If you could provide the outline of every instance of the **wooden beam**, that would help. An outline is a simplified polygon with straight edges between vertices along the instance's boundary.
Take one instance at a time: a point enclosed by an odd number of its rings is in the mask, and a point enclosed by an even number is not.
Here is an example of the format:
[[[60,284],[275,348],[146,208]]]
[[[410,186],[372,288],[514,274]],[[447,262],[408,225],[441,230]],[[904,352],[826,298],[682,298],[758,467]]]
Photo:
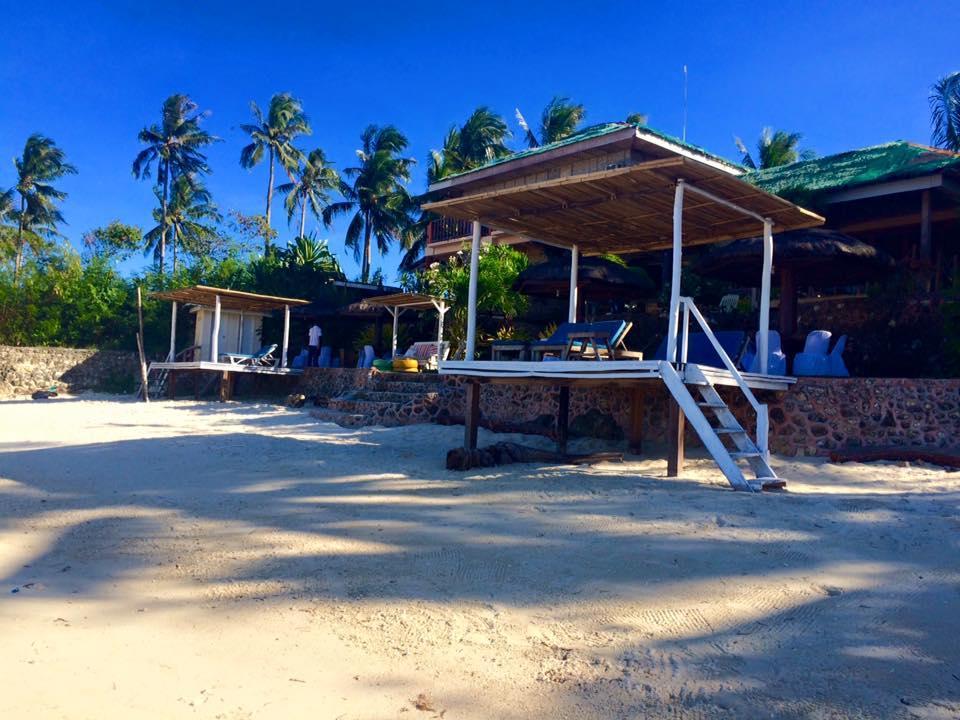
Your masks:
[[[667,477],[676,477],[683,471],[685,456],[685,416],[676,400],[670,395],[669,400],[669,415],[667,431],[668,435],[668,464]]]
[[[630,393],[631,400],[630,411],[630,422],[628,440],[628,447],[631,453],[638,454],[642,454],[643,428],[643,423],[645,407],[645,393],[643,388],[637,385],[632,387]]]
[[[556,428],[557,436],[557,452],[564,456],[567,452],[568,441],[569,433],[569,406],[570,386],[566,384],[559,386],[558,399],[558,411]]]
[[[465,422],[464,447],[468,450],[475,450],[477,447],[478,433],[480,416],[480,384],[476,382],[468,381],[465,388]]]

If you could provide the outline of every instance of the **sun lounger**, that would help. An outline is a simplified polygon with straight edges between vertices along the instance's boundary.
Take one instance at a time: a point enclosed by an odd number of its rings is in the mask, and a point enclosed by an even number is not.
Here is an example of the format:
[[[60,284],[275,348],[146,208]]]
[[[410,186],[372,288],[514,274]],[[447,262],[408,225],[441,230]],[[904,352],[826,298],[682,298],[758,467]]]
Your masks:
[[[273,355],[277,349],[277,344],[264,345],[257,353],[252,354],[230,353],[224,353],[219,356],[222,358],[226,358],[229,363],[233,365],[264,366],[274,365],[276,361]]]
[[[449,342],[442,342],[439,349],[435,341],[418,341],[413,344],[401,357],[409,359],[417,359],[420,369],[437,370],[440,361],[446,360],[449,355],[450,347]]]
[[[694,332],[689,334],[686,358],[688,363],[721,368],[726,367],[710,341],[704,333]],[[716,331],[714,334],[722,348],[735,364],[739,363],[743,354],[747,341],[746,333],[742,331]],[[666,336],[657,348],[654,358],[660,360],[666,359],[666,349],[667,341]],[[678,342],[677,355],[678,360],[683,357],[682,348],[682,342]]]
[[[629,354],[623,343],[627,334],[632,327],[632,323],[620,320],[613,320],[590,323],[563,323],[546,339],[529,343],[529,352],[532,360],[542,360],[548,355],[558,356],[564,359],[600,359]]]

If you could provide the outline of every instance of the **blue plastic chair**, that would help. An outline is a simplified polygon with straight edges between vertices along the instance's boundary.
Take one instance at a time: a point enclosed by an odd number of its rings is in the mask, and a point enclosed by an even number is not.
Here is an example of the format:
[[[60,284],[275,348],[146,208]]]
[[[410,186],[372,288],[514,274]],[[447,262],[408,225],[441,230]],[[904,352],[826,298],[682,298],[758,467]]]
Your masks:
[[[817,330],[809,333],[805,341],[804,350],[795,356],[793,366],[793,374],[797,376],[826,376],[830,374],[830,364],[827,352],[832,333],[824,330]]]
[[[326,345],[321,347],[318,359],[318,367],[323,368],[329,368],[331,365],[331,346]]]
[[[724,363],[708,338],[703,332],[694,332],[689,334],[688,343],[687,362],[702,365],[720,368],[725,368]],[[722,348],[732,360],[736,364],[741,355],[746,335],[743,331],[718,331],[714,334]],[[667,340],[664,336],[654,355],[654,359],[662,360],[666,359],[666,352]],[[682,356],[682,336],[678,341],[678,350],[677,355],[678,361]]]
[[[787,358],[782,349],[781,338],[778,331],[770,330],[768,336],[768,361],[767,372],[771,375],[786,375],[787,367]],[[759,345],[759,331],[755,337],[753,346],[745,353],[740,367],[747,372],[760,373],[760,363],[758,351]]]
[[[847,340],[847,336],[843,334],[838,340],[828,357],[828,375],[832,377],[849,377],[850,375],[842,357]]]
[[[373,360],[375,359],[375,352],[373,347],[369,345],[365,345],[359,354],[357,367],[363,369],[372,367]]]

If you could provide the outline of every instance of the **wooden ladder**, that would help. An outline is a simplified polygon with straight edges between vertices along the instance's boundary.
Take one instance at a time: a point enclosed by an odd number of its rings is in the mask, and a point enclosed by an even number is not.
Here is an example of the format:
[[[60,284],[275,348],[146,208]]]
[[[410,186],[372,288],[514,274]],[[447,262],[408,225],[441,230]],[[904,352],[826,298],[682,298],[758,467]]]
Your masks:
[[[694,364],[685,365],[684,378],[669,362],[661,362],[660,367],[662,378],[687,419],[720,469],[734,489],[754,492],[766,489],[778,489],[785,486],[785,482],[776,475],[764,454],[737,419],[717,391],[710,379]],[[748,468],[755,478],[749,480],[743,471]],[[691,386],[700,398],[696,399],[690,390]]]

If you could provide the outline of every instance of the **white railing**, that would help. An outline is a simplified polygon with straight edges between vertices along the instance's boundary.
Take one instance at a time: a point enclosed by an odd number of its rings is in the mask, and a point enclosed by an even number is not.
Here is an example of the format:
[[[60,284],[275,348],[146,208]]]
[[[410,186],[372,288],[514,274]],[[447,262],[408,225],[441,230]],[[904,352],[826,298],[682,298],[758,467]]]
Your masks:
[[[736,366],[716,337],[691,297],[679,297],[680,303],[683,307],[682,340],[680,362],[686,365],[689,340],[689,324],[690,314],[694,317],[716,352],[756,414],[756,445],[764,458],[768,458],[768,445],[769,423],[767,406],[759,402]]]

